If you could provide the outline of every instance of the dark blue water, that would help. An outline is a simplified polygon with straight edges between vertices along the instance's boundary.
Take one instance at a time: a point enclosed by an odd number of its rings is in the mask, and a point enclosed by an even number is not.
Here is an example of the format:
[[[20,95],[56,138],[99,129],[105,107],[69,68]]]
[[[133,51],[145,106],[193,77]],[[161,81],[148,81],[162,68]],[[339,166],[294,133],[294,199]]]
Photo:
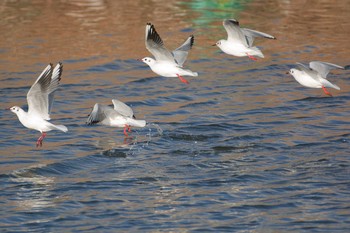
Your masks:
[[[348,40],[347,32],[340,28],[349,27],[349,14],[343,10],[346,3],[314,5],[307,10],[308,5],[282,3],[278,1],[228,1],[221,5],[211,1],[199,1],[172,3],[153,1],[136,8],[139,3],[80,1],[59,4],[36,1],[30,2],[7,2],[1,7],[4,17],[0,22],[6,39],[0,43],[1,110],[14,105],[26,107],[26,93],[47,63],[61,61],[64,65],[61,87],[56,96],[52,117],[53,123],[66,125],[70,131],[66,133],[50,131],[41,149],[34,148],[40,133],[24,128],[10,111],[0,110],[0,179],[0,232],[267,232],[349,232],[350,228],[349,90],[350,76],[348,70],[331,72],[328,79],[341,87],[341,91],[331,90],[333,98],[325,96],[321,89],[303,88],[285,73],[298,62],[321,60],[343,65],[349,64],[350,47],[344,42]],[[186,65],[200,74],[195,78],[189,77],[190,86],[183,84],[176,78],[159,77],[136,59],[149,55],[144,46],[144,27],[147,21],[152,21],[169,49],[174,48],[191,33],[198,37]],[[225,55],[209,45],[226,36],[220,22],[226,17],[238,17],[243,25],[275,35],[279,40],[273,41],[258,40],[266,57],[257,62]],[[111,104],[111,98],[118,98],[133,107],[137,119],[145,119],[148,123],[145,128],[134,128],[130,138],[125,138],[122,129],[99,126],[86,126],[85,121],[94,103]],[[336,25],[340,26],[332,28],[344,46],[340,47],[325,25]],[[320,21],[306,21],[312,16]],[[311,33],[304,28],[313,28]]]

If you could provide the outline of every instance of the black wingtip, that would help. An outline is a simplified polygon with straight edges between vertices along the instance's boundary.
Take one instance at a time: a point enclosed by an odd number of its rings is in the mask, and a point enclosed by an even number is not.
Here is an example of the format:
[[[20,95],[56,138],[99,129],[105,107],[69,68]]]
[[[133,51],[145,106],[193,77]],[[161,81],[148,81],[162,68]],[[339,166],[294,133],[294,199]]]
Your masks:
[[[238,21],[234,19],[228,19],[228,21],[238,26],[239,26],[239,21]]]
[[[63,69],[63,65],[62,62],[58,62],[59,66],[59,69],[62,74]]]
[[[100,122],[98,121],[89,121],[91,122],[86,122],[86,125],[91,126],[92,125],[94,125]]]
[[[150,24],[149,23],[150,27],[148,30],[147,36],[147,40],[151,40],[160,45],[161,46],[163,46],[163,42],[161,38],[157,32],[154,26],[155,25]]]
[[[63,70],[63,66],[62,62],[59,61],[58,63],[59,65],[58,71],[59,75],[58,81],[61,81],[61,78]]]
[[[194,35],[189,36],[191,37],[191,42],[190,40],[191,45],[190,43],[191,47],[192,47],[194,43]]]

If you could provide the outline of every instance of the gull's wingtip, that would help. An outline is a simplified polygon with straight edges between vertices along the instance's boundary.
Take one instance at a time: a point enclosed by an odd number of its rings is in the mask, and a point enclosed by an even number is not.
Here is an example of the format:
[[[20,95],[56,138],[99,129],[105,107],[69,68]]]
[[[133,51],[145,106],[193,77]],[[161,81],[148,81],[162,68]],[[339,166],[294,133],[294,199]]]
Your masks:
[[[190,42],[191,48],[193,46],[194,42],[194,35],[190,35],[190,39],[191,37]]]
[[[226,23],[232,23],[238,26],[239,26],[239,21],[235,19],[231,18],[233,19],[226,19],[222,22],[225,24]]]
[[[151,23],[149,21],[146,25],[146,29],[148,30],[152,30],[153,29],[154,31],[154,25]]]

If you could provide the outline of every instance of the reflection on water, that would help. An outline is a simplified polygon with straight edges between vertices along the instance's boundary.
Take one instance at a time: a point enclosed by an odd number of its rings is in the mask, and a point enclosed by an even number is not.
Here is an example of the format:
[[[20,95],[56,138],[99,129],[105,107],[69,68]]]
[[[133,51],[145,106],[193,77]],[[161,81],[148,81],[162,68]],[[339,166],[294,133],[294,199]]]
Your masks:
[[[40,212],[46,208],[50,208],[55,207],[54,198],[55,200],[54,194],[49,190],[52,190],[55,184],[55,177],[47,177],[36,174],[32,171],[46,165],[39,165],[37,166],[14,171],[11,175],[10,181],[14,183],[14,185],[18,187],[16,194],[12,201],[15,206],[17,211],[34,212]]]
[[[94,142],[94,145],[98,148],[103,150],[103,154],[111,156],[116,152],[117,153],[122,149],[126,149],[130,155],[137,153],[144,148],[148,146],[151,141],[155,141],[162,136],[163,132],[162,128],[158,125],[153,123],[149,123],[143,128],[133,128],[131,132],[128,137],[124,137],[122,141],[120,137],[113,137],[101,140],[99,139]],[[103,131],[104,126],[98,125],[94,127],[100,127]],[[121,136],[123,131],[120,131]]]
[[[94,33],[98,33],[98,31],[91,31],[91,29],[93,30],[97,27],[98,27],[99,22],[105,20],[107,15],[107,7],[105,1],[101,0],[71,0],[73,1],[68,1],[65,3],[72,5],[68,7],[68,11],[65,14],[78,20],[82,27],[86,27],[89,31]]]
[[[50,62],[62,61],[64,65],[61,88],[57,91],[52,115],[53,121],[67,125],[69,133],[50,132],[42,149],[34,148],[38,132],[24,128],[13,114],[7,111],[0,111],[0,171],[1,183],[0,202],[4,211],[0,211],[0,231],[107,232],[123,231],[142,232],[148,231],[249,232],[313,231],[344,232],[349,229],[349,147],[349,71],[334,71],[331,76],[342,89],[334,92],[334,98],[325,97],[320,90],[303,88],[285,73],[297,63],[320,60],[348,66],[350,50],[348,30],[350,23],[347,1],[247,1],[165,1],[161,0],[109,1],[67,1],[18,0],[0,2],[0,82],[0,109],[15,105],[26,107],[26,93],[42,69]],[[147,22],[155,23],[168,48],[175,48],[181,38],[195,34],[195,43],[188,60],[188,66],[199,71],[199,77],[191,79],[191,85],[184,85],[176,79],[159,77],[137,59],[149,55],[144,43],[145,26]],[[242,26],[268,32],[277,37],[275,41],[258,40],[258,45],[263,47],[265,58],[255,62],[222,54],[212,44],[227,35],[221,23],[224,18],[237,18]],[[108,102],[113,98],[118,98],[136,110],[136,116],[149,122],[145,128],[134,129],[130,138],[125,138],[121,129],[102,126],[89,127],[84,124],[91,107],[95,102]]]

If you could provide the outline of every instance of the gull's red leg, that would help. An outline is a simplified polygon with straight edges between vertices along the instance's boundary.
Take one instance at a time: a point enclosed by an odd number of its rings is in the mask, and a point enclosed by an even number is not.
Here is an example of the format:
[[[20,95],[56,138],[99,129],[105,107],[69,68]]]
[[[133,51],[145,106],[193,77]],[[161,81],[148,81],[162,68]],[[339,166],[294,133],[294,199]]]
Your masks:
[[[180,80],[182,82],[186,84],[189,84],[189,82],[181,76],[178,74],[176,74]]]
[[[126,124],[125,123],[124,130],[124,134],[127,138],[128,136],[127,129],[129,129],[129,126]]]
[[[250,59],[255,61],[259,60],[253,56],[252,56],[247,53],[246,53],[249,58]]]
[[[45,137],[46,137],[47,133],[46,132],[42,132],[42,134],[38,139],[36,143],[36,147],[41,147],[42,146],[42,142]]]
[[[322,88],[325,94],[331,96],[332,98],[332,95],[323,85]]]

